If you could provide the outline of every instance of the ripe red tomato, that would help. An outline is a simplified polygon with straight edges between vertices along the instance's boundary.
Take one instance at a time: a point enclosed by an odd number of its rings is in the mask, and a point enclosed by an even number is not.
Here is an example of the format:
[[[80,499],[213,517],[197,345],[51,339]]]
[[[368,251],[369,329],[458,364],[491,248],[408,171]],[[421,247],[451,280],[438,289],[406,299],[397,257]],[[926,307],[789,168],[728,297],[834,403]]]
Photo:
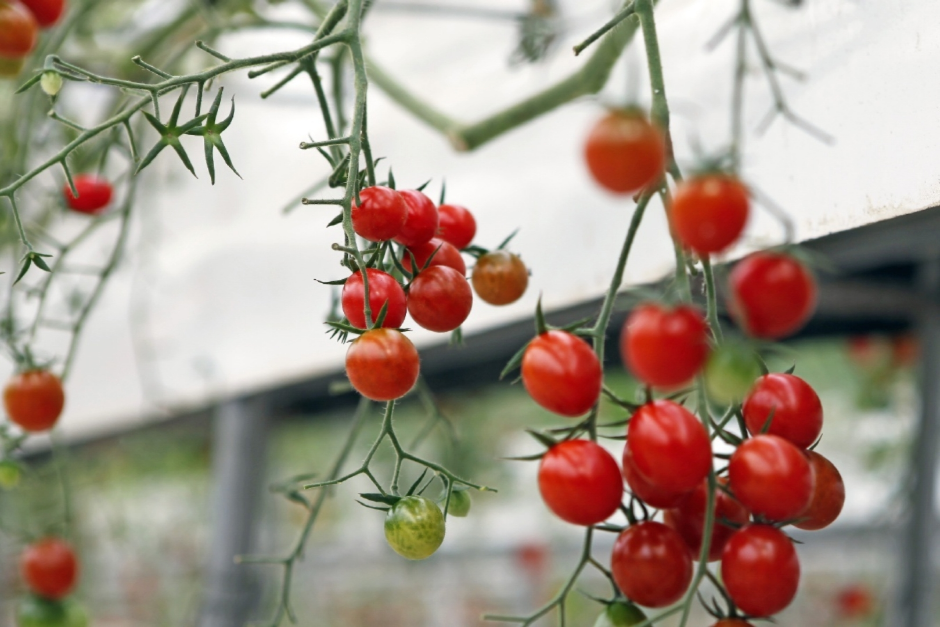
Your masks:
[[[662,523],[649,521],[633,525],[620,534],[614,545],[611,562],[611,570],[618,587],[630,599],[640,605],[655,608],[667,606],[679,600],[690,584],[692,576],[692,562],[689,550],[677,532]]]
[[[67,595],[73,588],[78,576],[78,561],[69,543],[59,538],[45,538],[26,547],[20,557],[20,569],[25,582],[32,591],[41,596],[51,599],[59,599]]]
[[[407,215],[404,225],[398,235],[394,237],[395,241],[407,247],[415,246],[427,242],[435,236],[438,228],[438,211],[432,200],[420,191],[414,190],[406,190],[399,192],[407,208]]]
[[[863,584],[851,584],[840,590],[835,600],[838,617],[845,619],[855,619],[867,617],[875,610],[875,602],[871,590]]]
[[[92,215],[97,215],[110,203],[113,193],[112,185],[106,180],[90,174],[77,175],[73,180],[78,196],[73,195],[67,182],[63,187],[63,195],[70,208],[77,212]]]
[[[346,373],[353,387],[363,396],[376,401],[388,401],[402,397],[414,386],[419,374],[419,354],[411,342],[403,333],[393,329],[374,329],[364,333],[351,343],[346,356]]]
[[[26,431],[34,432],[48,430],[54,426],[64,407],[65,396],[61,381],[57,376],[46,370],[36,369],[17,373],[7,383],[4,390],[4,406],[9,419]]]
[[[370,241],[384,241],[394,238],[401,232],[406,220],[408,210],[403,198],[396,190],[382,186],[373,186],[360,190],[359,195],[361,204],[357,205],[353,202],[351,215],[354,232]]]
[[[744,441],[731,456],[729,466],[730,486],[733,493],[747,509],[772,521],[786,521],[799,517],[809,504],[812,493],[813,479],[810,464],[803,452],[788,441],[774,435],[759,435]]]
[[[753,627],[752,624],[740,619],[725,618],[718,621],[713,627]]]
[[[803,326],[811,315],[816,305],[817,289],[815,279],[803,264],[789,256],[777,253],[759,252],[748,256],[734,267],[729,276],[730,290],[729,311],[743,329],[752,336],[768,339],[778,339],[793,333]]]
[[[458,249],[466,248],[472,241],[476,233],[476,223],[475,219],[469,210],[462,206],[449,204],[443,204],[438,207],[438,216],[439,220],[437,234],[440,239],[448,242]]]
[[[452,268],[444,266],[430,266],[418,274],[410,285],[407,297],[407,308],[411,316],[418,325],[426,329],[437,332],[449,332],[460,326],[469,316],[473,303],[472,291],[464,276]]]
[[[32,13],[40,27],[44,28],[48,28],[52,26],[58,21],[65,9],[65,0],[20,0],[29,10]]]
[[[38,26],[34,17],[20,2],[13,0],[0,0],[0,57],[5,57],[9,59],[19,59],[28,55],[34,47],[36,42]]]
[[[528,284],[528,271],[525,265],[518,256],[503,250],[496,250],[483,255],[478,259],[473,269],[471,279],[473,287],[477,294],[483,301],[493,305],[505,305],[517,301],[524,293]]]
[[[760,433],[772,412],[772,416],[768,433],[779,436],[804,449],[810,446],[819,436],[822,430],[823,418],[823,409],[820,399],[813,389],[802,379],[794,375],[783,373],[772,373],[759,377],[745,399],[742,408],[743,415],[749,432],[754,435]]]
[[[813,487],[811,499],[808,507],[800,515],[800,521],[793,524],[798,528],[806,530],[818,530],[828,526],[837,519],[843,507],[845,499],[845,487],[841,475],[836,467],[825,457],[814,451],[808,451],[809,462],[813,472]]]
[[[757,524],[746,527],[733,534],[726,545],[722,555],[721,575],[728,593],[742,611],[754,617],[768,617],[786,608],[795,597],[800,579],[800,565],[792,541],[781,531],[771,526]]]
[[[620,349],[623,362],[637,378],[648,385],[662,387],[675,387],[687,382],[696,375],[704,364],[708,354],[708,328],[703,315],[698,309],[683,304],[671,310],[656,303],[646,303],[637,307],[626,320],[620,338]]]
[[[695,559],[700,554],[705,520],[705,512],[707,501],[707,479],[697,488],[682,498],[676,508],[665,511],[664,522],[678,532],[690,549]],[[722,519],[741,527],[749,522],[749,513],[745,507],[719,488],[715,495],[715,518],[709,550],[708,561],[715,561],[720,559],[724,547],[731,535],[735,532],[737,528],[721,523]],[[727,480],[719,477],[719,482],[726,484]]]
[[[615,513],[620,505],[623,493],[623,481],[615,460],[604,448],[592,441],[579,439],[564,441],[550,448],[541,459],[538,475],[539,490],[545,503],[558,517],[572,524],[588,526],[601,523]]]
[[[749,211],[748,191],[737,179],[721,174],[710,174],[685,180],[676,187],[669,210],[670,221],[675,236],[682,245],[702,256],[722,251],[738,239],[745,226]]]
[[[712,466],[711,444],[706,430],[696,417],[679,404],[668,400],[656,400],[640,407],[629,420],[627,431],[627,444],[636,469],[644,479],[661,490],[673,493],[687,492],[697,487],[708,474]]]
[[[459,251],[451,244],[438,238],[433,238],[426,243],[413,246],[407,249],[414,257],[420,269],[425,265],[432,254],[431,266],[446,266],[452,268],[462,275],[466,275],[466,265]],[[406,252],[402,257],[402,266],[411,273],[412,269],[411,258]]]
[[[650,123],[644,115],[634,111],[611,110],[593,126],[589,134],[585,146],[584,153],[588,168],[595,181],[609,191],[619,194],[634,193],[657,182],[663,175],[666,153],[665,137],[660,129]]]
[[[382,307],[388,302],[387,311],[382,326],[388,328],[397,328],[402,326],[406,315],[406,299],[404,291],[400,284],[390,275],[377,269],[367,268],[367,274],[369,285],[369,299],[372,323],[375,323]],[[364,287],[361,272],[355,272],[346,281],[342,290],[341,303],[344,314],[352,326],[362,329],[366,328],[364,309]]]
[[[645,479],[636,469],[629,447],[625,445],[622,458],[623,466],[623,475],[633,495],[648,505],[655,508],[664,509],[676,507],[686,496],[686,492],[675,493],[662,490]]]
[[[573,417],[585,414],[598,402],[602,386],[602,370],[597,356],[587,343],[573,334],[558,330],[551,330],[539,335],[526,347],[522,361],[521,370],[524,387],[537,403],[550,411],[564,416]]]

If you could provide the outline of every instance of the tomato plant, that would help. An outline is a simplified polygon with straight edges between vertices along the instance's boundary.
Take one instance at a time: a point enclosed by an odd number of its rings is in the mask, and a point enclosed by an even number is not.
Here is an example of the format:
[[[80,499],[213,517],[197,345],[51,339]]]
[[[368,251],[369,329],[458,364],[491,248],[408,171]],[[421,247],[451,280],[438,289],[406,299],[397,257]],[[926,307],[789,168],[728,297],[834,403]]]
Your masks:
[[[738,239],[746,224],[749,212],[749,202],[747,190],[737,179],[721,174],[708,174],[683,181],[677,185],[669,210],[670,222],[676,237],[684,246],[698,254],[705,256],[723,251]]]
[[[758,379],[744,401],[742,411],[748,430],[751,434],[760,434],[770,420],[766,433],[779,436],[804,449],[813,444],[822,432],[823,412],[821,401],[810,385],[795,375],[783,373],[773,373],[762,376]]]
[[[43,369],[34,369],[15,374],[6,384],[3,397],[5,410],[10,420],[26,431],[33,432],[48,430],[55,425],[64,408],[65,396],[61,381],[55,374]]]
[[[701,312],[696,308],[684,305],[669,309],[654,303],[646,303],[633,310],[625,322],[620,339],[620,349],[623,362],[638,379],[649,385],[670,388],[686,383],[696,375],[704,364],[708,354],[708,327]]]
[[[584,153],[588,168],[595,181],[608,191],[619,194],[634,193],[655,183],[662,177],[666,155],[666,147],[663,133],[640,112],[629,110],[611,110],[592,127],[585,144]]]
[[[483,301],[492,305],[505,305],[515,302],[524,294],[528,285],[528,269],[518,256],[503,250],[497,250],[482,255],[477,261],[473,269],[471,280],[474,290]]]
[[[807,455],[813,472],[813,482],[812,495],[808,506],[800,515],[800,520],[794,523],[796,527],[806,530],[818,530],[828,526],[837,519],[843,507],[845,499],[845,485],[837,468],[825,457],[814,451],[808,451]]]
[[[700,555],[705,520],[708,486],[707,481],[703,481],[696,489],[684,496],[674,508],[665,511],[664,522],[678,532],[695,556]],[[749,513],[746,508],[723,490],[719,489],[715,491],[714,522],[709,549],[708,560],[713,561],[720,559],[724,545],[737,528],[749,523]],[[727,480],[720,477],[719,482],[726,486]]]
[[[438,229],[438,215],[437,208],[432,200],[420,191],[414,190],[404,190],[399,192],[407,208],[406,218],[403,226],[398,234],[394,237],[395,241],[405,246],[410,247],[426,243],[434,237]]]
[[[408,559],[415,560],[425,559],[434,553],[442,545],[445,534],[445,522],[443,514],[434,502],[422,496],[406,496],[397,501],[389,510],[384,523],[385,535],[388,543],[395,552]]]
[[[438,227],[437,234],[440,239],[449,243],[459,250],[468,247],[475,236],[477,227],[475,218],[469,210],[462,206],[450,204],[443,204],[438,207]]]
[[[56,24],[64,12],[66,3],[65,0],[19,0],[32,14],[41,28],[48,28]]]
[[[538,474],[538,486],[543,499],[551,511],[564,520],[573,524],[588,526],[603,522],[617,511],[623,495],[623,481],[615,460],[604,448],[589,440],[568,440],[559,443],[548,450],[542,458]]]
[[[444,266],[452,268],[462,275],[466,275],[466,265],[459,251],[449,242],[437,238],[433,238],[427,242],[409,247],[402,258],[402,265],[407,271],[412,272],[411,255],[415,259],[419,270],[425,266],[430,258],[430,266]]]
[[[712,464],[711,444],[707,432],[699,420],[681,405],[668,400],[657,400],[641,406],[630,418],[627,431],[627,444],[637,472],[651,484],[662,490],[673,493],[690,491],[698,486],[708,474]]]
[[[66,596],[75,585],[78,575],[78,561],[69,543],[59,538],[45,538],[26,547],[20,555],[20,568],[23,578],[30,590],[43,597],[56,600]]]
[[[748,333],[756,337],[768,339],[779,339],[797,331],[806,323],[815,308],[817,291],[815,279],[804,265],[791,256],[773,252],[760,252],[748,256],[734,267],[729,277],[729,310],[737,322]]]
[[[730,487],[733,493],[749,511],[773,521],[787,521],[799,517],[809,504],[812,493],[812,470],[803,452],[788,441],[775,435],[758,435],[743,442],[732,455],[729,464]]]
[[[629,527],[619,535],[614,545],[611,561],[611,571],[618,586],[627,597],[640,605],[654,608],[667,606],[679,600],[690,584],[692,577],[692,561],[688,548],[675,530],[659,522],[647,521]]]
[[[388,328],[397,328],[402,326],[406,316],[406,296],[400,284],[389,273],[368,267],[367,272],[369,287],[369,299],[372,323],[375,323],[383,306],[387,304],[386,315],[381,326]],[[341,305],[344,314],[352,325],[361,329],[366,329],[364,306],[364,287],[361,272],[355,272],[345,282],[341,296]]]
[[[767,617],[781,611],[791,603],[796,594],[800,577],[800,565],[792,541],[781,531],[771,526],[756,524],[745,527],[732,535],[725,547],[722,556],[721,575],[728,593],[741,610],[754,617]]]
[[[38,27],[35,18],[18,0],[0,0],[0,56],[9,59],[19,59],[29,54],[36,45]]]
[[[78,195],[74,195],[68,184],[64,185],[62,193],[69,207],[76,212],[92,215],[96,215],[102,212],[112,200],[113,188],[108,180],[92,175],[83,174],[75,177],[73,181]]]
[[[472,291],[464,276],[450,267],[432,265],[418,274],[409,286],[407,301],[408,312],[417,324],[426,329],[437,332],[449,332],[460,326],[469,316],[473,303]]]
[[[539,405],[555,413],[570,417],[580,416],[589,411],[598,402],[602,384],[602,370],[597,356],[583,340],[573,334],[564,331],[552,330],[539,335],[526,347],[521,364],[522,378],[525,389]]]
[[[368,240],[375,241],[384,241],[392,239],[400,234],[405,224],[408,213],[408,209],[402,196],[395,190],[387,187],[374,185],[361,190],[359,194],[360,204],[353,203],[351,207],[351,219],[355,233]]]
[[[604,610],[598,617],[593,627],[631,627],[642,624],[647,621],[647,615],[635,605],[631,603],[617,602],[613,602],[606,606]]]
[[[419,372],[419,355],[411,341],[402,333],[393,329],[373,329],[362,334],[350,344],[346,357],[346,372],[351,384],[362,395],[375,401],[390,401],[404,396],[416,383]]]

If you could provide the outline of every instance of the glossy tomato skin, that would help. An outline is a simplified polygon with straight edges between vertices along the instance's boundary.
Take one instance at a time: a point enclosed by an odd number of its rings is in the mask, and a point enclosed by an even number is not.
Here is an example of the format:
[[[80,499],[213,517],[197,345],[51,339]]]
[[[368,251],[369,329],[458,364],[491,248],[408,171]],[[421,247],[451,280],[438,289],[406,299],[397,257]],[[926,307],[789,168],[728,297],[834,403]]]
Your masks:
[[[393,240],[407,247],[419,245],[427,242],[433,238],[437,232],[438,226],[438,215],[437,208],[432,200],[420,191],[414,190],[404,190],[399,192],[407,208],[407,215],[404,225],[398,235]]]
[[[443,204],[438,207],[438,222],[437,237],[449,243],[458,249],[462,249],[468,247],[475,236],[477,227],[475,219],[471,212],[463,206],[450,204]]]
[[[578,337],[565,331],[552,330],[541,334],[529,343],[524,353],[521,366],[523,384],[529,394],[541,406],[562,416],[575,417],[585,414],[596,404],[600,396],[603,376],[598,358],[588,344]]]
[[[26,56],[32,51],[36,44],[38,27],[35,18],[19,1],[1,0],[0,5],[0,57],[11,59],[20,59]]]
[[[804,453],[790,442],[774,435],[758,435],[744,441],[731,456],[729,466],[730,488],[741,503],[754,514],[762,516],[772,521],[786,521],[798,518],[810,503],[813,483],[812,469]]]
[[[407,309],[414,321],[423,328],[437,332],[449,332],[460,326],[468,317],[472,308],[473,297],[471,288],[464,276],[452,268],[444,266],[430,266],[418,274],[410,285],[407,297]]]
[[[678,601],[686,591],[692,579],[692,562],[689,550],[677,532],[662,523],[647,521],[632,526],[621,533],[614,545],[611,562],[611,570],[618,587],[630,599],[640,605],[655,608],[664,607]]]
[[[766,617],[780,612],[791,603],[796,594],[800,577],[800,565],[792,542],[783,532],[771,526],[754,524],[737,531],[729,540],[722,554],[721,574],[728,593],[742,611],[754,617]]]
[[[384,526],[387,542],[398,554],[408,559],[417,560],[425,559],[434,553],[443,542],[446,528],[443,514],[436,504],[423,496],[405,496],[388,510]]]
[[[816,280],[805,266],[790,256],[777,253],[761,252],[748,256],[734,267],[729,276],[730,297],[729,310],[740,326],[749,334],[755,337],[767,339],[780,339],[797,331],[807,322],[815,308],[817,297]]]
[[[403,198],[396,190],[383,186],[373,186],[361,190],[359,194],[360,204],[353,202],[351,215],[354,231],[363,238],[372,241],[386,241],[395,237],[401,232],[406,220],[408,209]]]
[[[808,451],[807,455],[813,471],[813,487],[811,499],[807,509],[800,514],[800,521],[793,524],[798,528],[806,530],[818,530],[828,526],[837,519],[844,505],[845,497],[845,488],[843,480],[837,468],[825,457],[814,451]]]
[[[59,19],[63,13],[65,8],[65,0],[19,0],[32,14],[41,28],[48,28],[54,25]]]
[[[559,443],[548,450],[541,460],[538,476],[539,489],[545,503],[558,517],[572,524],[588,526],[601,523],[615,513],[620,505],[623,493],[623,482],[620,471],[614,459],[604,448],[589,440],[567,440]]]
[[[680,183],[675,190],[669,212],[670,220],[674,235],[683,246],[702,256],[723,251],[738,239],[746,224],[749,212],[748,190],[735,178],[719,174],[711,174],[688,179]]]
[[[705,428],[694,415],[677,403],[667,400],[657,400],[642,405],[630,419],[627,431],[627,444],[636,469],[643,478],[658,489],[673,493],[687,492],[697,487],[708,474],[712,466],[711,443]]]
[[[113,188],[107,180],[90,174],[77,175],[73,180],[78,196],[74,196],[67,182],[63,187],[62,193],[69,207],[76,212],[91,215],[96,215],[102,212],[111,201],[113,194]]]
[[[426,243],[413,246],[407,248],[415,258],[419,270],[424,267],[430,257],[431,261],[430,266],[444,266],[452,268],[462,275],[466,275],[466,265],[459,251],[451,244],[438,238],[433,238]],[[407,271],[412,272],[411,256],[407,252],[402,255],[402,265]]]
[[[686,496],[686,492],[675,493],[662,490],[649,482],[636,470],[629,447],[625,445],[622,460],[623,467],[622,471],[624,478],[633,496],[639,499],[649,506],[660,509],[666,509],[676,507]]]
[[[419,372],[419,355],[411,341],[401,332],[391,329],[374,329],[364,333],[351,343],[347,352],[345,365],[348,378],[355,389],[364,396],[374,401],[388,401],[402,397],[413,387],[417,380]]]
[[[664,522],[679,533],[696,559],[700,556],[707,501],[707,479],[697,488],[683,497],[676,507],[665,512]],[[749,513],[744,506],[720,489],[716,489],[715,498],[715,517],[709,550],[708,561],[715,561],[720,559],[724,547],[731,535],[735,532],[736,528],[725,524],[719,521],[729,521],[739,527],[749,523]],[[719,482],[726,483],[725,478],[720,478]]]
[[[387,310],[382,326],[386,328],[397,328],[402,326],[406,315],[406,298],[403,288],[391,275],[376,269],[368,268],[369,298],[372,322],[375,323],[383,306],[387,303]],[[366,328],[364,308],[364,287],[361,272],[355,272],[346,281],[342,290],[341,303],[344,314],[352,325],[361,329]]]
[[[4,406],[9,419],[26,431],[35,432],[48,430],[54,426],[62,412],[65,400],[62,384],[58,377],[47,370],[37,369],[17,373],[7,383],[4,390]]]
[[[23,578],[30,590],[39,595],[48,599],[58,600],[67,595],[74,587],[78,574],[78,561],[69,543],[59,538],[45,538],[26,547],[20,557],[20,567]]]
[[[810,446],[821,434],[823,422],[823,409],[820,399],[813,389],[802,379],[794,375],[783,373],[772,373],[759,377],[745,399],[742,408],[743,414],[748,431],[753,435],[759,434],[770,417],[770,425],[767,433],[779,436],[804,449]]]
[[[588,168],[595,181],[608,191],[618,194],[632,194],[657,182],[663,175],[666,152],[665,139],[662,132],[639,113],[613,110],[597,122],[589,133],[585,146],[584,153]]]
[[[647,303],[636,308],[626,320],[621,334],[620,343],[621,356],[624,363],[637,378],[648,385],[660,387],[675,387],[687,382],[698,373],[704,364],[708,355],[708,328],[703,315],[698,309],[684,305],[669,309],[655,303]]]
[[[528,283],[528,269],[518,256],[503,250],[496,250],[483,255],[478,259],[473,269],[471,280],[473,287],[477,294],[483,301],[496,306],[506,305],[516,301],[525,293]]]

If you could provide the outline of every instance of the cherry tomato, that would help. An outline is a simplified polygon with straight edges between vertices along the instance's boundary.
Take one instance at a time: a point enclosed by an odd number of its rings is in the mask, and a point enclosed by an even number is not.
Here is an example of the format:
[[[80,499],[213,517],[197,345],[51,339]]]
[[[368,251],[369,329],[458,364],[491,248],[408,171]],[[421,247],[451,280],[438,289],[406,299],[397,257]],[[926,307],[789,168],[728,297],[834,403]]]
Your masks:
[[[9,419],[26,431],[35,432],[48,430],[55,425],[64,407],[65,397],[61,382],[57,376],[46,370],[37,369],[16,373],[7,383],[4,389],[4,406]]]
[[[411,316],[418,325],[426,329],[437,332],[449,332],[460,326],[468,317],[472,307],[472,291],[464,276],[452,268],[444,266],[430,266],[418,274],[410,285],[407,297],[407,308]]]
[[[809,462],[813,472],[813,487],[811,499],[808,507],[800,515],[800,521],[793,524],[798,528],[806,530],[816,530],[824,528],[834,522],[841,512],[845,499],[845,487],[841,475],[836,467],[825,457],[814,451],[808,451]]]
[[[722,555],[721,574],[728,593],[742,611],[754,617],[766,617],[781,611],[789,605],[797,592],[800,576],[800,565],[792,541],[781,531],[771,526],[755,524],[746,527],[733,534],[726,545]]]
[[[541,495],[546,504],[558,517],[572,524],[588,526],[602,522],[615,513],[620,506],[623,493],[623,482],[620,471],[613,457],[604,448],[590,440],[568,440],[551,447],[542,458],[539,468],[538,481]]]
[[[346,356],[346,370],[348,378],[355,389],[364,396],[375,401],[388,401],[402,397],[413,387],[417,380],[419,372],[419,355],[411,341],[401,332],[391,329],[374,329],[364,333],[351,343]]]
[[[54,25],[58,21],[65,9],[65,0],[19,0],[30,11],[41,28],[48,28]]]
[[[867,617],[874,611],[875,604],[871,590],[866,586],[862,584],[851,584],[839,591],[835,601],[838,615],[844,619],[855,619]]]
[[[36,43],[38,26],[34,17],[20,2],[13,0],[0,0],[0,57],[11,59],[19,59],[29,55]]]
[[[12,58],[0,57],[0,78],[14,78],[18,76],[25,64],[26,58]]]
[[[729,310],[740,326],[752,336],[768,339],[778,339],[796,332],[807,322],[816,305],[817,289],[815,280],[806,267],[792,257],[777,253],[762,252],[752,254],[737,264],[731,272],[729,277],[730,289]]]
[[[615,602],[608,605],[605,609],[598,617],[593,627],[632,627],[646,622],[647,620],[645,613],[632,603]]]
[[[690,549],[696,559],[700,554],[704,527],[708,485],[706,480],[697,488],[685,496],[674,509],[665,511],[664,522],[678,532]],[[722,490],[717,488],[715,496],[715,520],[712,532],[708,560],[713,561],[720,559],[724,547],[731,535],[736,531],[735,527],[724,524],[723,520],[742,526],[749,522],[749,514],[746,508]],[[719,477],[719,482],[726,484],[726,479]]]
[[[705,428],[694,415],[677,403],[667,400],[656,400],[640,407],[630,419],[627,431],[627,444],[636,469],[643,478],[659,489],[673,493],[687,492],[697,487],[708,474],[712,466],[711,443]]]
[[[411,247],[427,242],[436,235],[438,227],[438,211],[432,200],[420,191],[414,190],[406,190],[399,192],[407,208],[407,215],[404,225],[398,235],[394,237],[395,241],[407,247]]]
[[[662,523],[649,521],[633,525],[620,534],[614,545],[611,562],[611,570],[618,587],[628,598],[642,606],[657,608],[669,605],[679,600],[690,584],[692,577],[692,562],[689,550],[677,532]]]
[[[802,379],[794,375],[782,373],[771,373],[758,378],[745,400],[741,409],[749,432],[755,435],[760,433],[770,418],[768,433],[779,436],[804,449],[810,446],[821,434],[823,422],[823,409],[820,399],[813,389]]]
[[[456,517],[466,517],[469,513],[472,502],[468,490],[455,490],[452,491],[447,514]]]
[[[354,232],[370,241],[385,241],[396,237],[402,230],[405,224],[408,209],[403,198],[396,190],[382,186],[373,186],[363,189],[359,192],[360,206],[353,202],[351,215]]]
[[[477,261],[474,267],[471,278],[473,287],[477,294],[483,301],[493,305],[505,305],[516,301],[525,293],[528,283],[528,271],[525,265],[518,256],[503,250],[497,250],[482,255]]]
[[[111,201],[113,193],[111,184],[106,180],[93,175],[84,174],[76,176],[73,180],[78,196],[73,195],[67,182],[63,187],[63,195],[70,208],[77,212],[95,216],[103,211]]]
[[[463,206],[448,204],[443,204],[438,207],[438,216],[439,220],[437,234],[440,239],[448,242],[458,249],[466,248],[472,241],[476,233],[476,222],[470,211]]]
[[[452,268],[462,275],[466,275],[466,265],[459,251],[451,244],[440,239],[433,238],[426,243],[413,246],[407,249],[414,257],[418,265],[419,269],[423,268],[433,253],[430,266],[444,266]],[[402,256],[402,266],[410,272],[412,271],[411,256],[406,253]]]
[[[598,401],[602,386],[602,370],[597,356],[587,343],[573,334],[558,330],[552,330],[541,334],[528,345],[523,356],[521,368],[523,384],[530,396],[541,406],[555,413],[570,417],[580,416],[589,411]]]
[[[404,291],[400,285],[391,275],[377,269],[367,268],[367,274],[369,285],[369,298],[372,322],[375,323],[383,306],[388,302],[386,314],[382,326],[388,328],[397,328],[402,326],[406,315],[406,299]],[[364,309],[364,287],[361,272],[355,272],[346,281],[342,290],[341,303],[344,314],[352,326],[362,329],[366,328]]]
[[[813,480],[811,467],[803,452],[788,441],[775,435],[759,435],[744,441],[731,456],[729,466],[730,486],[733,493],[745,507],[753,513],[774,521],[784,521],[798,518],[809,504],[812,493]]]
[[[705,362],[708,352],[708,328],[703,315],[698,309],[684,305],[669,309],[655,303],[647,303],[637,307],[626,320],[620,337],[620,349],[623,362],[637,378],[648,385],[662,387],[675,387],[687,382],[698,373]]]
[[[29,594],[24,597],[18,602],[16,610],[16,627],[71,627],[67,610],[64,604],[60,601]]]
[[[23,578],[30,590],[43,597],[56,600],[66,596],[74,587],[78,574],[78,561],[69,543],[59,538],[45,538],[26,547],[20,557],[20,567]]]
[[[682,492],[675,493],[662,490],[645,479],[636,469],[629,447],[625,445],[622,458],[624,478],[633,496],[639,499],[649,506],[660,509],[664,509],[676,507],[688,493]]]
[[[750,389],[757,378],[761,376],[761,370],[755,351],[751,347],[732,341],[720,345],[711,351],[705,365],[704,370],[706,389],[710,398],[721,405],[728,405],[740,402]]]
[[[396,553],[408,559],[419,560],[429,557],[441,546],[445,535],[445,522],[443,514],[436,504],[423,496],[405,496],[388,510],[384,525],[387,542]]]
[[[665,139],[662,132],[648,121],[644,115],[634,111],[611,110],[594,125],[587,138],[584,153],[588,168],[596,182],[609,191],[618,194],[631,194],[657,182],[663,176],[666,150]]]
[[[669,212],[671,225],[675,236],[682,245],[702,256],[722,251],[738,239],[745,226],[749,211],[748,191],[737,179],[724,175],[712,174],[689,179],[679,184],[675,190]]]

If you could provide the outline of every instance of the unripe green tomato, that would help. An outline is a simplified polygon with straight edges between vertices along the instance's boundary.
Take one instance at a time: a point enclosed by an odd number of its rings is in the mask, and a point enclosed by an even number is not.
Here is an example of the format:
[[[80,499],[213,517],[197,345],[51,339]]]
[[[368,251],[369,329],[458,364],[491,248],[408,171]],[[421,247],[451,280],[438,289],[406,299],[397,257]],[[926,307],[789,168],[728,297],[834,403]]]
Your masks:
[[[444,517],[439,507],[429,499],[419,496],[405,496],[389,509],[385,522],[385,533],[388,544],[399,554],[408,559],[416,560],[425,559],[434,553],[442,544],[445,534],[445,524]]]
[[[62,602],[47,599],[34,595],[27,595],[18,602],[16,613],[16,627],[70,627],[65,606]]]
[[[44,71],[41,77],[40,84],[42,89],[48,96],[57,96],[63,85],[63,80],[60,73],[53,71]]]
[[[89,623],[89,617],[84,605],[75,599],[67,599],[62,603],[65,607],[67,620],[66,621],[67,627],[88,627]]]
[[[757,378],[761,376],[761,369],[754,350],[746,345],[732,342],[720,346],[713,350],[709,356],[704,369],[706,386],[709,397],[715,402],[725,405],[740,402],[750,389]]]
[[[647,620],[647,616],[635,605],[631,603],[616,602],[607,606],[604,612],[599,615],[594,627],[629,627],[640,624]]]
[[[13,489],[18,485],[22,474],[21,468],[14,462],[9,460],[0,461],[0,488],[5,489]]]
[[[468,490],[455,491],[452,492],[448,509],[448,514],[457,517],[466,517],[470,511],[471,505],[471,499]]]

